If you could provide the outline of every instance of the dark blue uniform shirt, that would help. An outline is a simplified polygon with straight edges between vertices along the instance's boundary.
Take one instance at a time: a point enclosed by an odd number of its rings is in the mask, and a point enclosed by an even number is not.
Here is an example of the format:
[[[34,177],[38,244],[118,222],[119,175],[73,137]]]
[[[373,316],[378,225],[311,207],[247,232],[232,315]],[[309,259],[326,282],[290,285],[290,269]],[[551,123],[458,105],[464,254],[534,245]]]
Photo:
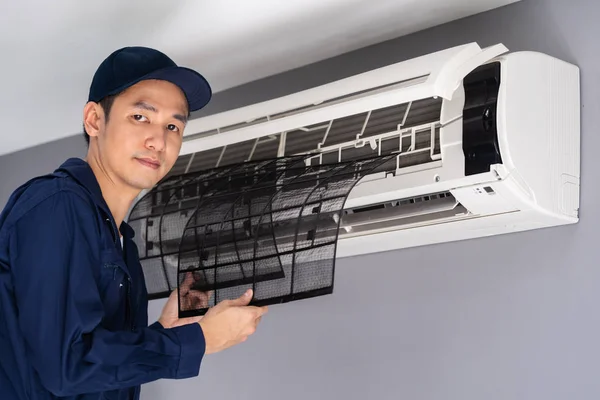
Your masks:
[[[0,400],[95,399],[138,399],[141,384],[163,378],[178,379],[197,376],[205,349],[204,335],[198,323],[166,330],[158,322],[148,326],[147,307],[147,292],[131,227],[124,222],[118,230],[91,169],[84,160],[70,159],[52,174],[31,180],[14,191],[0,217]],[[119,232],[124,236],[122,247]]]

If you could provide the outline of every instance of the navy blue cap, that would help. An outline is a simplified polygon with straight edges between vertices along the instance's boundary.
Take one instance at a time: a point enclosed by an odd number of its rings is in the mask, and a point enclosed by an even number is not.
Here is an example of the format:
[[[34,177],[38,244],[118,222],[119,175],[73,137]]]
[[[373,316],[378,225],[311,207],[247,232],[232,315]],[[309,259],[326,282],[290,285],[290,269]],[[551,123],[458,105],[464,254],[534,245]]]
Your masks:
[[[204,77],[194,70],[176,65],[174,61],[160,51],[145,47],[124,47],[112,53],[99,66],[93,78],[90,89],[88,101],[98,102],[107,96],[114,95],[143,80],[156,79],[170,82],[178,86],[185,93],[190,111],[196,111],[207,105],[213,95],[210,85]]]

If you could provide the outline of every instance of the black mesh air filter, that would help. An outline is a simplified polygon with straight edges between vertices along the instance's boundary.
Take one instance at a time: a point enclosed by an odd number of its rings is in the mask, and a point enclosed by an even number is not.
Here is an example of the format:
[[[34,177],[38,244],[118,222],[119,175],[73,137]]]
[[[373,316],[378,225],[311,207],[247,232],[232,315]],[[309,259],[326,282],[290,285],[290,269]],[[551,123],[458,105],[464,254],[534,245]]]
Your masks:
[[[358,181],[394,156],[380,157],[308,166],[304,155],[261,161],[253,161],[195,173],[170,177],[158,185],[135,205],[128,221],[136,231],[136,239],[150,297],[166,297],[175,287],[180,286],[180,316],[202,315],[210,307],[223,300],[239,297],[249,287],[255,291],[251,304],[260,305],[280,303],[332,293],[339,222],[347,196]],[[208,299],[201,304],[192,301],[186,288],[190,286],[195,290],[207,293]]]

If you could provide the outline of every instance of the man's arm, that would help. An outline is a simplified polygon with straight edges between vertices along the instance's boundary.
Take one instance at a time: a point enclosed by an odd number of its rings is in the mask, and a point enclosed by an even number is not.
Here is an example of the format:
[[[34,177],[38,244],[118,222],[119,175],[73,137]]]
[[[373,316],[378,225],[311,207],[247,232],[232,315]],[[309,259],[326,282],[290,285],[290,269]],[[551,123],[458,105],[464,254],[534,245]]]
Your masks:
[[[196,323],[165,329],[157,324],[134,331],[109,331],[99,326],[103,316],[103,306],[94,275],[94,268],[98,268],[98,255],[95,249],[98,238],[97,222],[88,202],[74,192],[62,191],[53,195],[36,206],[16,222],[10,238],[11,269],[15,287],[15,295],[19,312],[19,326],[30,351],[28,355],[44,386],[55,395],[64,396],[102,391],[142,384],[162,378],[185,378],[197,375],[206,346],[201,326]]]

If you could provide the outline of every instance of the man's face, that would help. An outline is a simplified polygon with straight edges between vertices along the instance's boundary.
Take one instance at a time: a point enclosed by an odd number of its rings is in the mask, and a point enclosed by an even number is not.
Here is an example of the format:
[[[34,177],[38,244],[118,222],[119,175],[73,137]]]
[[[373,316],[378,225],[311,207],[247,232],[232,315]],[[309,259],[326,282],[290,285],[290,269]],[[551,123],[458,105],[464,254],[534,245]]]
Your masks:
[[[118,179],[130,187],[139,190],[152,187],[170,171],[178,157],[182,142],[184,128],[187,120],[187,102],[183,93],[177,86],[165,81],[147,80],[132,86],[115,99],[106,124],[101,124],[97,135],[98,155],[103,166],[112,179]]]

